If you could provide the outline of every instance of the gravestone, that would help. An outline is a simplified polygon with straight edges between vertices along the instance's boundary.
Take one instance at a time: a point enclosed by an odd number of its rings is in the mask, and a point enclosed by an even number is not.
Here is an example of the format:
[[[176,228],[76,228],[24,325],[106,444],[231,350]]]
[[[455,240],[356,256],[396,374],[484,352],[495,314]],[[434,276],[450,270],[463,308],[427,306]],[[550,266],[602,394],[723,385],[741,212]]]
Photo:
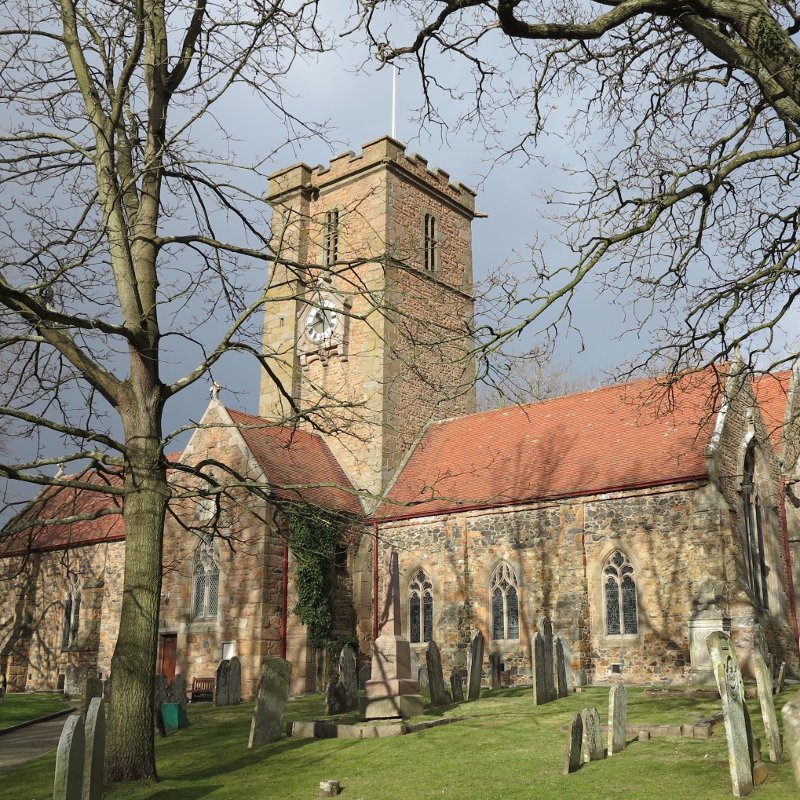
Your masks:
[[[103,688],[102,681],[96,677],[88,677],[85,682],[82,691],[82,697],[80,711],[81,719],[85,719],[90,704],[93,699],[102,697]]]
[[[753,773],[751,760],[750,727],[748,713],[744,701],[744,688],[735,652],[730,637],[721,632],[712,632],[707,638],[707,645],[711,658],[718,690],[721,696],[728,750],[728,756],[733,796],[744,797],[753,790]]]
[[[466,672],[463,668],[455,668],[451,673],[450,679],[453,702],[464,702],[464,694],[463,689]]]
[[[162,674],[156,674],[154,681],[154,724],[157,728],[161,736],[166,736],[166,732],[162,712],[162,706],[168,699],[168,684],[166,676]]]
[[[65,696],[69,698],[77,696],[81,694],[85,682],[86,674],[85,669],[72,665],[68,665],[65,669],[65,673],[64,692]]]
[[[62,730],[57,750],[54,781],[53,800],[81,800],[83,791],[83,781],[85,738],[84,727],[79,714],[73,714],[68,717]]]
[[[406,718],[421,714],[423,709],[422,697],[419,692],[418,673],[412,670],[412,654],[409,642],[402,636],[398,556],[394,548],[389,548],[385,581],[386,593],[379,634],[372,644],[372,671],[370,680],[366,682],[362,714],[363,719],[383,719]]]
[[[421,666],[418,654],[415,649],[410,649],[410,671],[411,677],[415,680],[419,681],[419,674]]]
[[[467,689],[467,700],[476,700],[480,698],[480,692],[482,673],[482,668],[484,649],[484,637],[480,630],[475,633],[470,643],[467,660],[467,680],[468,684]]]
[[[763,724],[768,747],[770,760],[777,764],[782,762],[782,747],[774,705],[773,693],[772,673],[760,650],[757,648],[753,650],[752,662],[757,684],[757,690]]]
[[[608,756],[621,752],[625,749],[626,743],[627,713],[627,694],[624,684],[617,684],[610,687],[609,698],[608,725]]]
[[[216,672],[215,682],[214,705],[218,707],[227,706],[231,704],[230,699],[230,689],[231,667],[229,659],[224,659],[219,662]]]
[[[581,719],[583,731],[582,738],[583,746],[583,760],[587,762],[604,759],[606,755],[602,740],[602,736],[599,715],[596,708],[586,708],[581,711]]]
[[[85,739],[85,757],[83,773],[82,796],[83,800],[102,800],[104,783],[105,733],[105,717],[104,704],[101,697],[94,697],[87,708],[84,725]]]
[[[784,730],[786,751],[793,767],[796,785],[800,788],[800,699],[795,699],[785,704],[782,709],[782,718],[784,726]]]
[[[178,703],[185,709],[188,705],[187,686],[186,680],[182,674],[176,674],[168,690],[168,698],[169,702]]]
[[[7,683],[6,677],[4,673],[0,673],[0,704],[4,703],[5,696]]]
[[[543,674],[545,696],[542,702],[546,703],[555,699],[556,695],[554,677],[554,657],[552,625],[548,617],[542,617],[540,621],[539,628],[542,636],[544,653]]]
[[[289,692],[292,666],[290,662],[279,658],[272,658],[262,664],[252,720],[248,746],[250,748],[271,742],[281,738],[285,710]]]
[[[429,674],[427,666],[421,666],[419,670],[418,676],[418,680],[420,691],[422,691],[429,688]]]
[[[541,633],[537,631],[533,636],[532,643],[533,696],[535,705],[540,705],[548,702],[549,696],[546,682],[547,680],[547,675],[545,667],[546,656],[544,639]]]
[[[371,669],[369,665],[366,665],[360,669],[358,675],[359,687],[363,689],[366,683],[371,677]]]
[[[576,714],[571,722],[568,735],[564,765],[563,773],[568,774],[576,771],[581,767],[582,751],[583,727],[581,714]]]
[[[345,645],[342,649],[339,660],[339,683],[342,687],[343,700],[344,700],[345,711],[350,711],[358,708],[358,699],[357,668],[356,657],[353,648],[349,645]]]
[[[557,698],[562,698],[568,696],[569,690],[567,679],[566,663],[563,644],[560,637],[556,637],[554,648],[554,665],[555,687]]]
[[[775,694],[779,694],[782,693],[784,686],[786,663],[784,660],[781,664],[775,685]]]
[[[229,695],[229,701],[231,705],[238,705],[241,701],[241,663],[238,657],[235,656],[230,659],[230,672]]]
[[[450,703],[451,699],[445,687],[444,679],[439,649],[434,640],[430,640],[427,645],[426,656],[431,704],[436,707],[446,705]]]
[[[325,712],[327,716],[332,716],[342,714],[347,710],[345,701],[343,685],[337,680],[330,680],[325,687]]]
[[[495,689],[501,688],[502,682],[502,666],[501,655],[498,653],[489,653],[490,688]]]
[[[165,734],[176,732],[178,730],[189,727],[190,722],[185,708],[179,703],[166,702],[161,705],[161,715],[163,722]]]

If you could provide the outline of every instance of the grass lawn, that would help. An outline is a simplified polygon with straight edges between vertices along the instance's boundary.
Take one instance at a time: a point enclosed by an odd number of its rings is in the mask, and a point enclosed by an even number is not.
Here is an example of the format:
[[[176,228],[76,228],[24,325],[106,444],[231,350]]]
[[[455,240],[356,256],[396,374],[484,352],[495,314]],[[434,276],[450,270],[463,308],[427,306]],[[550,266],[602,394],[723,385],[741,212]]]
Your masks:
[[[427,717],[464,716],[462,721],[402,737],[362,740],[314,740],[285,739],[250,752],[246,748],[252,704],[216,710],[208,703],[189,708],[192,727],[157,743],[160,784],[125,785],[107,795],[116,800],[267,800],[305,800],[316,797],[320,780],[340,780],[343,800],[425,800],[436,798],[574,800],[581,797],[603,800],[630,798],[637,800],[727,800],[731,795],[724,727],[718,724],[710,741],[675,738],[632,741],[622,754],[583,766],[578,773],[562,776],[567,723],[583,707],[595,705],[606,722],[608,689],[594,688],[544,706],[533,707],[529,689],[484,691],[482,700],[428,713]],[[629,723],[688,723],[719,710],[719,701],[669,697],[647,698],[641,690],[629,689]],[[44,800],[52,796],[53,754],[0,777],[0,800]],[[770,765],[768,781],[752,795],[760,800],[781,800],[798,795],[790,764]],[[322,719],[322,699],[314,697],[289,703],[287,719]],[[756,701],[749,708],[766,757],[767,750]],[[796,690],[776,698],[778,707],[796,695]]]
[[[0,706],[0,730],[14,726],[23,722],[63,710],[69,707],[69,703],[64,700],[62,695],[50,693],[36,694],[17,694],[13,693],[5,695],[5,700]]]

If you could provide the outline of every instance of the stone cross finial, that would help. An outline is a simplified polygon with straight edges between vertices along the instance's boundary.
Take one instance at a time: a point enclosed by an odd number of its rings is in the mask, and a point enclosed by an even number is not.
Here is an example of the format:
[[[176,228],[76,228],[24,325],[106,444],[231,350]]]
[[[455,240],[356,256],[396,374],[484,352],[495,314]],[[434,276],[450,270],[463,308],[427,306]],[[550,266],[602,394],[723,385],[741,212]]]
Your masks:
[[[379,635],[400,636],[401,632],[400,592],[399,581],[399,568],[398,555],[394,548],[390,547],[387,560],[386,589],[385,601]]]
[[[213,381],[210,390],[209,389],[212,400],[218,401],[219,397],[219,393],[223,386],[216,381]]]

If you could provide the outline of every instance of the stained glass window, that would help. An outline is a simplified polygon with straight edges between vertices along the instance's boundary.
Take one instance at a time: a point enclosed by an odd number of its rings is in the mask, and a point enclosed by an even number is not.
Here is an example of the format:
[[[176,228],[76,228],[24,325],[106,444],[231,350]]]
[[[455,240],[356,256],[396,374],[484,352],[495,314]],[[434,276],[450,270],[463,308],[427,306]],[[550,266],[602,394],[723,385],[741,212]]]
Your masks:
[[[220,572],[217,553],[217,543],[210,535],[203,538],[195,553],[193,580],[192,616],[197,617],[213,617],[217,615],[219,606],[219,586]]]
[[[606,630],[606,635],[634,634],[638,633],[638,619],[637,600],[634,571],[629,559],[620,550],[615,550],[608,559],[603,571]]]
[[[433,637],[433,593],[431,580],[424,571],[420,569],[414,575],[409,584],[409,641],[417,643],[430,641]]]
[[[492,613],[492,639],[514,639],[519,638],[519,606],[517,588],[517,576],[512,567],[506,562],[501,562],[493,573],[491,583]]]

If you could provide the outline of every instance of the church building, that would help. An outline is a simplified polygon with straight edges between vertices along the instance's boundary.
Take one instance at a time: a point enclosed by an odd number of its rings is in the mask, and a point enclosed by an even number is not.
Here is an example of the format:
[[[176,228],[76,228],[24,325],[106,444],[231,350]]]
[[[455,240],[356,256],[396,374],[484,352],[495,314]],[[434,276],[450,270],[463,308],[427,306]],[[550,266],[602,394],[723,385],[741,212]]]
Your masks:
[[[263,340],[264,370],[257,416],[226,406],[218,389],[177,463],[166,530],[157,671],[187,678],[212,676],[220,659],[239,656],[244,698],[253,696],[261,661],[276,655],[293,661],[293,692],[320,691],[325,679],[325,656],[297,616],[297,554],[290,548],[290,515],[300,509],[319,524],[335,519],[342,530],[331,564],[332,636],[358,640],[360,662],[366,665],[377,626],[386,553],[393,546],[399,555],[404,634],[422,662],[430,638],[440,646],[445,673],[464,665],[471,636],[482,630],[489,655],[498,654],[507,686],[531,683],[531,640],[546,615],[565,646],[574,683],[670,684],[709,680],[711,667],[704,640],[713,629],[731,632],[745,670],[754,636],[763,635],[775,659],[800,676],[796,591],[800,536],[800,458],[798,369],[751,378],[738,362],[687,376],[669,385],[649,379],[476,414],[473,348],[472,222],[477,216],[474,192],[386,136],[333,159],[328,167],[293,166],[272,175],[269,188],[276,262],[267,279]],[[0,666],[14,691],[57,688],[77,673],[107,676],[119,621],[125,534],[120,516],[111,514],[96,519],[35,526],[0,547]],[[34,521],[83,516],[108,496],[49,488],[23,513]],[[210,483],[181,469],[201,466]],[[207,491],[211,485],[231,487],[223,494]]]

